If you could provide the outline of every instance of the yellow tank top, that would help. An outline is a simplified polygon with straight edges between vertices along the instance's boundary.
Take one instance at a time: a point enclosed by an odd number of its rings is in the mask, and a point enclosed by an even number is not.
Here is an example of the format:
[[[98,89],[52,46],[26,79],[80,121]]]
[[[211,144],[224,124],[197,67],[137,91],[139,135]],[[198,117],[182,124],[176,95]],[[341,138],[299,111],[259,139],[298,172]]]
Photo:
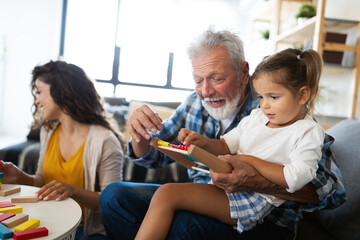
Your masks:
[[[43,167],[44,179],[45,184],[46,184],[54,180],[64,183],[84,188],[84,167],[83,160],[84,148],[86,140],[84,142],[80,147],[75,154],[65,161],[62,157],[60,152],[59,141],[59,133],[62,125],[58,125],[54,131],[49,141],[46,153]],[[84,217],[84,206],[81,205],[82,211]]]

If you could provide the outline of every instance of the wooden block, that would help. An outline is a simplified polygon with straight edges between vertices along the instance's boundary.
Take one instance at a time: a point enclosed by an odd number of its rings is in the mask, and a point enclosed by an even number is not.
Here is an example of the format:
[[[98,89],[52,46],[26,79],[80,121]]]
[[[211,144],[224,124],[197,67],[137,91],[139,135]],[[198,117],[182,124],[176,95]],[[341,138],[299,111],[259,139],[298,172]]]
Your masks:
[[[175,150],[170,148],[160,148],[157,143],[159,140],[158,138],[154,137],[150,143],[151,147],[152,146],[161,152],[178,162],[184,166],[189,169],[193,169],[191,168],[196,165],[195,162],[187,158],[182,154],[178,152],[178,149]],[[183,149],[182,151],[184,151]]]
[[[11,213],[7,213],[0,215],[0,222],[4,221],[5,220],[15,216],[15,214]]]
[[[13,237],[13,232],[7,227],[1,224],[0,225],[0,238],[3,239],[8,239]]]
[[[17,214],[13,217],[3,221],[2,224],[9,228],[11,228],[25,222],[29,219],[29,215],[28,214],[20,213],[21,214]]]
[[[38,197],[36,196],[23,196],[21,197],[15,197],[11,198],[11,202],[14,203],[34,203],[38,202]]]
[[[3,201],[1,202],[0,203],[0,207],[3,205],[9,204],[13,203],[9,201]]]
[[[0,172],[0,191],[1,189],[2,181],[4,174],[5,173]]]
[[[1,203],[0,208],[11,207],[16,205],[11,202],[10,202],[6,204],[2,204]]]
[[[14,232],[19,232],[31,229],[37,228],[40,224],[40,220],[38,219],[29,219],[29,220],[20,225],[14,229]]]
[[[15,187],[15,188],[4,190],[0,190],[0,196],[7,196],[21,191],[21,187]]]
[[[14,206],[10,207],[0,208],[0,213],[12,213],[16,214],[18,213],[22,213],[23,209],[21,206]]]
[[[232,171],[232,167],[225,161],[210,153],[194,145],[191,145],[188,151],[190,156],[194,157],[196,159],[204,164],[209,168],[215,170],[213,171],[224,173],[228,173]]]
[[[14,232],[13,235],[13,239],[16,240],[23,240],[36,238],[46,236],[48,236],[48,229],[45,227],[40,227],[42,228],[38,228],[27,230],[20,232]]]
[[[232,167],[228,163],[214,155],[206,151],[195,145],[191,145],[187,151],[169,147],[164,147],[158,144],[159,138],[154,137],[150,143],[150,145],[157,149],[181,164],[190,169],[199,169],[195,167],[196,163],[183,155],[186,154],[197,160],[209,168],[217,172],[223,172],[227,173],[232,171]]]

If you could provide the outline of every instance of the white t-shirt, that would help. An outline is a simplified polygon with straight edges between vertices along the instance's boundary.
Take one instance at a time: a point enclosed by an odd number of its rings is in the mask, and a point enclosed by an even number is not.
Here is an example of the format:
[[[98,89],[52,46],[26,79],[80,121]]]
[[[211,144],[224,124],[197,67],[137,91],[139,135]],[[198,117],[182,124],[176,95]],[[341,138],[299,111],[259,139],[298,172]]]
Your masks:
[[[284,165],[284,176],[289,187],[286,191],[294,192],[300,189],[312,180],[316,175],[317,167],[322,155],[321,150],[323,143],[325,133],[322,127],[317,123],[313,119],[310,115],[306,115],[304,119],[297,121],[291,125],[280,128],[270,128],[266,126],[269,120],[262,112],[261,109],[254,109],[250,115],[241,120],[238,126],[222,137],[226,142],[232,154],[245,154],[254,156],[267,161],[278,163]],[[268,199],[276,204],[277,198],[267,195],[263,196]],[[283,201],[278,202],[280,205]]]

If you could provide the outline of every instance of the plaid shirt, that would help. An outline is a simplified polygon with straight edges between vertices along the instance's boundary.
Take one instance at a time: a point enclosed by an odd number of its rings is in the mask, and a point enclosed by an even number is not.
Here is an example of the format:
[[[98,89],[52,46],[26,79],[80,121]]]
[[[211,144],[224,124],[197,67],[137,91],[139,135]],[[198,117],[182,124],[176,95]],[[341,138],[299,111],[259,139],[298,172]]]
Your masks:
[[[279,207],[274,209],[266,219],[276,224],[296,231],[298,223],[304,210],[310,212],[325,208],[334,208],[343,203],[346,199],[345,188],[343,178],[338,165],[332,154],[330,147],[334,140],[330,135],[325,135],[324,144],[322,151],[322,156],[316,178],[311,182],[315,187],[320,201],[319,205],[306,204],[302,204],[290,201],[287,201]],[[151,134],[152,136],[174,144],[181,144],[177,139],[178,133],[183,127],[199,133],[210,138],[220,138],[220,131],[221,126],[220,122],[211,117],[204,108],[200,99],[196,92],[193,92],[176,110],[172,116],[163,122],[163,129],[155,134]],[[156,168],[163,167],[175,161],[151,147],[147,155],[139,159],[134,159],[133,149],[130,141],[128,147],[128,155],[131,160],[142,166],[149,168]],[[257,100],[253,99],[251,93],[244,103],[231,125],[226,129],[225,133],[236,127],[242,118],[250,114],[251,111],[259,105]],[[200,183],[207,183],[210,179],[209,175],[200,171],[188,170],[189,177],[193,182]]]

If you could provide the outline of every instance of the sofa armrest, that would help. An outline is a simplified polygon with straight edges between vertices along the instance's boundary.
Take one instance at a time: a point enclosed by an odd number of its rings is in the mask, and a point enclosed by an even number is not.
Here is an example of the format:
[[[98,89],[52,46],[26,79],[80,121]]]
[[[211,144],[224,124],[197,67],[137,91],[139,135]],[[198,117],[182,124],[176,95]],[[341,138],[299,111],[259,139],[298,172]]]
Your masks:
[[[338,240],[345,239],[351,240],[360,239],[360,185],[358,184],[360,165],[360,121],[352,119],[347,119],[338,123],[328,130],[327,133],[336,139],[331,148],[333,154],[332,157],[336,159],[342,172],[346,186],[347,197],[347,201],[337,208],[330,210],[322,210],[318,212],[309,213],[305,216],[317,225],[333,238]],[[301,225],[299,229],[299,235],[305,232],[310,233],[314,230],[303,225]],[[316,238],[319,239],[328,239],[326,238]]]

